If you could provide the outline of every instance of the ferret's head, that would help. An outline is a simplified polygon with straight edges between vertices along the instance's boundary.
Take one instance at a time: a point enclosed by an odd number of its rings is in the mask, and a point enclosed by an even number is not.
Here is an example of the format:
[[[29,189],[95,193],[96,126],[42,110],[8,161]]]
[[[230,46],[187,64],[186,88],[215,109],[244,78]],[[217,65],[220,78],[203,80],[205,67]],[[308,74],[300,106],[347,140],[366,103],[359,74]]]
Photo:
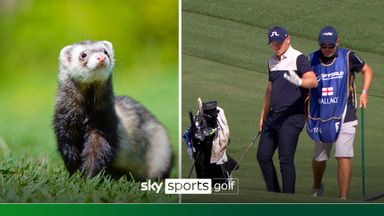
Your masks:
[[[108,41],[83,41],[78,43],[71,45],[65,47],[61,50],[59,60],[59,81],[63,82],[70,79],[73,79],[81,83],[89,84],[96,82],[101,82],[107,80],[111,74],[113,70],[114,64],[114,54],[113,50],[112,43]]]

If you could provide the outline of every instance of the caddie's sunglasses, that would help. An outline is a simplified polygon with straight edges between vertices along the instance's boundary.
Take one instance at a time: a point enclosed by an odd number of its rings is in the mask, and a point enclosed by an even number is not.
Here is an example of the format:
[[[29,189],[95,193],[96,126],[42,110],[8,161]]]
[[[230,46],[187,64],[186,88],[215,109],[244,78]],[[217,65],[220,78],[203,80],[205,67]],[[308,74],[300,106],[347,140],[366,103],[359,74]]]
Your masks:
[[[336,45],[334,44],[320,44],[320,47],[323,49],[328,49],[326,48],[330,49],[334,49]]]

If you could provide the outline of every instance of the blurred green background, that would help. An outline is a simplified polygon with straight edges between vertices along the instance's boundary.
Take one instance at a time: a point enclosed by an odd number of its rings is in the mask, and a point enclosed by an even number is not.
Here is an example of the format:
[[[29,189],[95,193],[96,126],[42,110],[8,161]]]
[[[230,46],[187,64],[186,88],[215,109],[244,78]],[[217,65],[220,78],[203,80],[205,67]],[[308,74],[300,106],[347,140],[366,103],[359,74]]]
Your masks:
[[[116,65],[113,77],[115,95],[128,95],[145,105],[167,128],[176,154],[177,153],[178,117],[178,0],[165,0],[159,1],[153,0],[137,1],[111,0],[105,1],[77,0],[59,1],[27,0],[14,1],[10,0],[0,0],[0,48],[1,52],[0,63],[0,159],[7,157],[17,158],[22,157],[47,161],[51,164],[63,166],[62,162],[57,150],[54,134],[51,125],[54,107],[57,84],[58,55],[60,51],[64,46],[84,40],[107,40],[112,42],[115,50]],[[175,165],[172,175],[177,177],[177,169]]]

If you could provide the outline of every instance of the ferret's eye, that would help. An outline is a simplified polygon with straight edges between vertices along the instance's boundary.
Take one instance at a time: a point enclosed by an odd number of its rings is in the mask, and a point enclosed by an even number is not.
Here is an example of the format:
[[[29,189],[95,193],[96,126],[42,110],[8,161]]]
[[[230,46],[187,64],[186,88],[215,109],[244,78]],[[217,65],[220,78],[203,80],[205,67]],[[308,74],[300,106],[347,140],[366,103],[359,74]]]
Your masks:
[[[86,53],[82,53],[80,56],[82,60],[83,59],[87,57],[87,54]]]
[[[104,54],[108,55],[108,53],[104,48]]]

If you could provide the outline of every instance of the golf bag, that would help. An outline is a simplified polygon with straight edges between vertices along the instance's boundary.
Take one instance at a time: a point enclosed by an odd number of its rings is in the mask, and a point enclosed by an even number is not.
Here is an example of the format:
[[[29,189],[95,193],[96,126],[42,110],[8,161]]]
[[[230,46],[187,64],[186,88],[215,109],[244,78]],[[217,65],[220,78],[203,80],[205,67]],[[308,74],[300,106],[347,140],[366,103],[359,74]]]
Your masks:
[[[229,133],[229,129],[223,109],[217,106],[217,101],[211,101],[202,103],[199,97],[199,110],[194,117],[191,111],[189,114],[191,125],[185,132],[183,136],[184,140],[187,145],[187,152],[193,159],[197,178],[209,178],[213,179],[213,182],[225,182],[231,177],[230,174],[232,170],[236,167],[237,162],[226,153],[226,149],[230,141]]]

